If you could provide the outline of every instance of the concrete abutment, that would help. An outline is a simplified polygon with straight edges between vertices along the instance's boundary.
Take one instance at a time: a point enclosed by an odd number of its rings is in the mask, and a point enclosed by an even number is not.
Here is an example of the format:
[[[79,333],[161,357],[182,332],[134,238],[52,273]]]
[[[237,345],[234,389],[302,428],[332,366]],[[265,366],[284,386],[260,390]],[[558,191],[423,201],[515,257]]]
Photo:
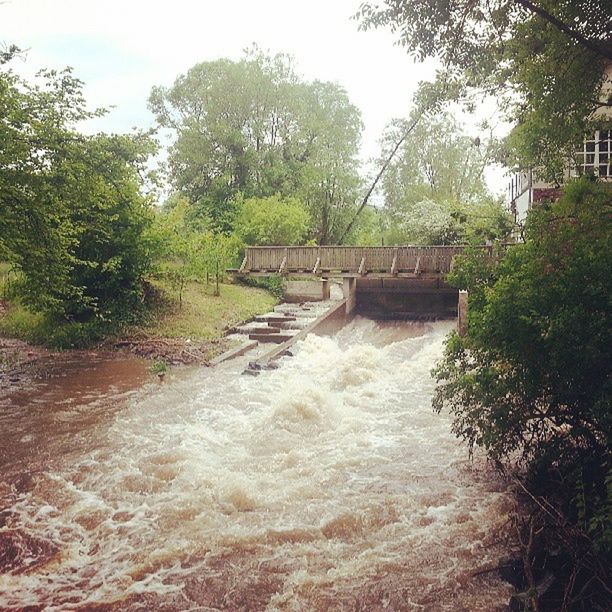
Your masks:
[[[389,279],[381,278],[379,279],[356,279],[356,299],[355,312],[375,318],[419,319],[426,318],[452,318],[457,316],[458,308],[458,291],[448,285],[440,278]]]

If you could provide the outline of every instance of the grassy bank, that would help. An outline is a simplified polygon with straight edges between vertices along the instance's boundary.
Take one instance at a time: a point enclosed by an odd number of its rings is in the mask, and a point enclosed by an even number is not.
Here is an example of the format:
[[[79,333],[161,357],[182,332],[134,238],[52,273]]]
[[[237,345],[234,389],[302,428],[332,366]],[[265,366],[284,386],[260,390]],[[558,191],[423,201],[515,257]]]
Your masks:
[[[186,282],[180,302],[177,291],[163,281],[152,282],[150,296],[136,326],[104,321],[72,322],[59,322],[41,314],[31,312],[7,286],[6,266],[0,265],[0,336],[20,339],[32,344],[62,349],[91,347],[101,343],[112,344],[114,339],[136,337],[142,342],[149,338],[169,338],[177,341],[208,342],[221,338],[226,329],[272,308],[278,300],[265,289],[222,283],[219,296],[213,296],[214,286],[196,282]]]
[[[153,336],[172,338],[186,338],[198,340],[212,340],[220,337],[226,329],[271,309],[278,301],[273,295],[262,289],[233,284],[221,284],[220,289],[220,296],[213,296],[214,286],[195,282],[187,282],[183,290],[181,303],[176,294],[166,284],[157,282],[154,286],[158,291],[158,299],[146,323],[135,328],[140,332]]]

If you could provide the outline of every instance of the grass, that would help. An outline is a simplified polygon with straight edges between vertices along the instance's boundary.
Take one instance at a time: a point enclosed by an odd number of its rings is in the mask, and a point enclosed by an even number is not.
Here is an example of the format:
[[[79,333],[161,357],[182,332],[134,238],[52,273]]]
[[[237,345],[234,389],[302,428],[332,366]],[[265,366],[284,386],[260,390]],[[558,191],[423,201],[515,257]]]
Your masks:
[[[0,262],[0,300],[6,299],[5,303],[0,302],[0,335],[24,340],[32,344],[61,348],[84,348],[114,337],[119,333],[136,334],[141,337],[183,338],[204,341],[214,340],[222,337],[226,329],[271,309],[279,300],[265,289],[223,283],[220,287],[220,296],[213,296],[214,286],[195,282],[187,282],[183,290],[182,304],[179,303],[178,294],[167,282],[153,281],[154,290],[148,314],[140,325],[122,328],[116,323],[94,320],[86,322],[59,322],[41,314],[32,312],[7,290],[8,266]]]
[[[211,340],[221,337],[226,329],[271,309],[279,301],[272,295],[263,289],[223,283],[220,287],[220,296],[213,296],[214,287],[212,283],[209,287],[201,283],[188,282],[183,289],[182,306],[178,303],[177,291],[172,291],[164,283],[156,282],[154,286],[162,292],[163,298],[154,310],[150,322],[138,328],[148,335],[173,338],[189,338],[195,340]]]
[[[5,314],[0,314],[0,336],[23,340],[31,344],[60,349],[79,348],[87,348],[99,342],[118,331],[118,325],[111,322],[103,322],[95,320],[84,322],[58,322],[52,318],[39,313],[33,313],[17,300],[12,300]]]

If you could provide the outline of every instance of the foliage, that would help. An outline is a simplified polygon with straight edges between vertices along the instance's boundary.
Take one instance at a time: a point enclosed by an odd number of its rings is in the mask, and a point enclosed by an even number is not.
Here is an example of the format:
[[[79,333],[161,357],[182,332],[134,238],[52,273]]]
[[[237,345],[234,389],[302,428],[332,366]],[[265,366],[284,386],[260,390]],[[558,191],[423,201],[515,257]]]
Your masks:
[[[440,82],[453,83],[454,95],[472,102],[484,93],[494,95],[505,107],[509,119],[518,125],[508,144],[508,162],[523,167],[539,167],[545,179],[560,179],[566,160],[582,137],[591,130],[590,119],[594,111],[609,104],[609,100],[601,100],[599,93],[605,78],[605,66],[612,58],[609,30],[612,17],[612,4],[607,0],[575,0],[559,2],[554,0],[419,0],[412,2],[385,0],[378,4],[365,2],[357,15],[363,27],[389,26],[398,34],[400,43],[420,60],[430,57],[440,59],[443,67],[439,74]]]
[[[260,288],[264,289],[274,296],[277,300],[281,300],[284,298],[285,290],[285,278],[281,275],[276,274],[271,276],[261,277],[244,276],[240,280],[241,283],[247,286]]]
[[[279,195],[263,198],[252,198],[242,201],[235,225],[235,231],[243,242],[248,245],[282,245],[301,244],[304,240],[309,227],[310,216],[303,204],[294,198],[281,199]]]
[[[162,359],[156,359],[150,367],[150,372],[157,375],[161,378],[169,371],[169,367],[167,362]]]
[[[449,112],[442,111],[432,116],[424,117],[405,140],[383,181],[386,203],[392,208],[397,208],[404,204],[418,201],[427,197],[441,200],[473,202],[488,194],[483,175],[484,168],[491,158],[488,144],[472,138],[464,134],[460,126]],[[387,127],[383,140],[383,150],[387,150],[398,138],[398,134],[405,131],[405,121],[394,121]]]
[[[159,245],[156,255],[156,275],[163,277],[178,294],[180,304],[182,304],[183,290],[187,281],[191,279],[204,280],[208,283],[210,277],[214,277],[216,282],[216,294],[219,295],[221,279],[225,276],[225,269],[236,262],[243,243],[235,236],[215,233],[208,229],[195,230],[187,219],[189,204],[185,198],[176,198],[170,206],[157,213],[151,232],[154,237],[152,241]]]
[[[49,314],[52,318],[86,320],[92,317],[103,320],[125,316],[140,305],[142,281],[150,266],[150,246],[144,237],[150,218],[150,204],[139,192],[140,181],[139,172],[154,147],[148,136],[82,135],[74,128],[79,121],[100,115],[102,111],[87,111],[82,93],[82,83],[67,70],[59,73],[52,71],[40,73],[41,83],[27,84],[9,71],[0,72],[0,233],[0,254],[23,272],[23,298],[30,308]]]
[[[155,87],[150,96],[150,106],[162,127],[171,129],[177,135],[169,154],[169,175],[176,191],[186,196],[193,207],[193,217],[204,217],[211,221],[213,230],[227,233],[232,232],[240,198],[264,198],[280,194],[281,198],[296,197],[306,204],[311,216],[310,235],[322,244],[332,242],[342,229],[341,225],[354,203],[359,182],[356,158],[362,126],[359,110],[351,104],[345,91],[336,84],[321,82],[303,82],[296,74],[291,59],[284,55],[269,56],[254,48],[239,62],[224,59],[196,64],[185,74],[179,76],[171,88]]]
[[[386,218],[384,209],[381,207],[377,207],[370,205],[366,205],[363,209],[354,228],[347,237],[343,244],[362,246],[380,246],[384,243],[386,235],[385,230],[385,222]]]
[[[386,242],[390,244],[449,244],[489,240],[506,237],[511,229],[510,217],[504,211],[501,204],[490,195],[485,184],[483,173],[486,165],[490,160],[494,143],[468,137],[448,112],[440,112],[435,115],[424,116],[404,140],[382,181],[385,205]],[[399,135],[406,132],[406,121],[394,121],[387,129],[383,142],[383,157],[387,156],[389,149],[398,141]]]
[[[119,331],[124,321],[111,321],[95,318],[85,321],[62,321],[47,313],[33,312],[26,307],[18,298],[12,298],[7,312],[0,317],[0,335],[17,338],[33,344],[42,345],[60,349],[86,348]]]
[[[606,482],[610,475],[612,304],[611,278],[612,260],[612,192],[609,187],[581,180],[568,185],[560,202],[533,209],[528,218],[526,244],[513,245],[495,268],[473,254],[457,266],[453,281],[470,292],[468,333],[463,339],[453,334],[447,342],[445,357],[435,372],[439,383],[433,404],[438,411],[446,406],[454,416],[453,430],[472,446],[483,446],[491,457],[502,460],[518,452],[532,472],[556,470],[568,482],[582,488],[580,513],[585,524],[602,546],[610,546],[609,501]]]

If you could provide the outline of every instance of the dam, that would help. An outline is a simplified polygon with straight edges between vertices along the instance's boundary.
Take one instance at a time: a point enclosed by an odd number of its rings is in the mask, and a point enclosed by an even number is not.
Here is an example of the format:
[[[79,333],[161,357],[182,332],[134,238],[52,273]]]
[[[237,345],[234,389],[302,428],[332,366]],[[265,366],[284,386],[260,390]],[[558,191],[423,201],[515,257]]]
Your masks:
[[[455,258],[464,252],[464,246],[349,247],[341,246],[272,246],[268,247],[247,247],[241,267],[229,271],[239,277],[281,275],[297,284],[301,280],[317,280],[320,284],[318,299],[329,299],[331,282],[338,281],[342,283],[347,315],[357,313],[379,319],[398,319],[411,320],[452,318],[458,315],[459,291],[446,282],[445,277],[452,270]],[[487,254],[492,255],[492,247],[482,246]],[[316,299],[312,291],[309,298]]]

